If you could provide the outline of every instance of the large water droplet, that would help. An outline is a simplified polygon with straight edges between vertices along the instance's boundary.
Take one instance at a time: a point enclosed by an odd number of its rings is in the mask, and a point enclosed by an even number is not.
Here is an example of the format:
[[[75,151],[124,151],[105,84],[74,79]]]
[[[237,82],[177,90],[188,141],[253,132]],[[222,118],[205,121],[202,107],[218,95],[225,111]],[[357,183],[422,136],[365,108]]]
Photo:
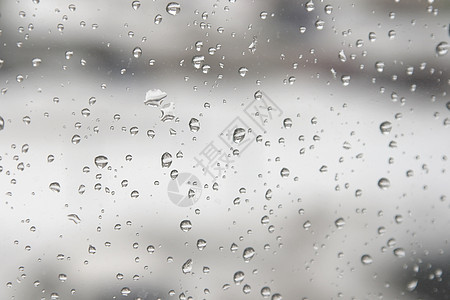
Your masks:
[[[418,284],[418,280],[416,279],[413,280],[407,283],[406,289],[410,292],[414,291],[416,288]]]
[[[305,9],[309,12],[313,11],[315,8],[315,6],[312,0],[311,0],[305,3]]]
[[[202,250],[206,247],[207,243],[204,239],[201,239],[197,240],[197,246],[198,250]]]
[[[121,289],[121,294],[124,296],[128,296],[131,292],[130,288],[126,287],[125,287]]]
[[[238,71],[239,71],[239,75],[242,77],[245,77],[248,71],[249,70],[245,67],[240,67]]]
[[[176,2],[170,2],[166,7],[166,9],[167,13],[174,16],[178,14],[180,12],[181,8],[180,4]]]
[[[270,297],[271,293],[271,289],[268,287],[263,287],[261,290],[261,295],[265,298],[266,298]]]
[[[233,133],[233,137],[232,135],[233,141],[234,143],[239,144],[245,137],[245,129],[241,128],[236,128]]]
[[[102,169],[108,165],[108,158],[105,156],[101,155],[96,157],[95,156],[94,162],[96,166],[100,169]]]
[[[342,218],[338,218],[335,222],[335,226],[340,229],[341,228],[345,225],[345,220]]]
[[[281,177],[285,178],[289,176],[290,172],[288,168],[282,168],[280,172]]]

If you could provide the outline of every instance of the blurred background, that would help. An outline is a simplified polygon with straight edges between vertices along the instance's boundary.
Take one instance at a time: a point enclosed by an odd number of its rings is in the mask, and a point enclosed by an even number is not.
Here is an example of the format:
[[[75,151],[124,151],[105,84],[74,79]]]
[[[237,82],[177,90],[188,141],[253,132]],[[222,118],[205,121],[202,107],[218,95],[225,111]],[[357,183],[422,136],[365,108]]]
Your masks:
[[[312,1],[149,1],[16,0],[0,2],[0,258],[0,299],[40,299],[275,299],[450,299],[449,192],[450,109],[449,86],[450,2],[442,0]]]

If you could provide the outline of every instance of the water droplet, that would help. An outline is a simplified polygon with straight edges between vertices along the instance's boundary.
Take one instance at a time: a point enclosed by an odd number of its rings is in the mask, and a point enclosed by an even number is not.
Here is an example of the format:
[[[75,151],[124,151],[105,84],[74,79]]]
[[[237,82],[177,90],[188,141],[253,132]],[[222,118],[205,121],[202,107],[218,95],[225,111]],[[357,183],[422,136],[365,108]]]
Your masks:
[[[130,194],[131,198],[135,199],[139,197],[139,192],[137,190],[133,190]]]
[[[382,122],[379,127],[381,132],[381,133],[386,134],[386,135],[390,133],[392,129],[392,125],[391,122],[387,121],[383,122]]]
[[[381,61],[379,61],[375,63],[375,67],[378,73],[379,71],[380,73],[384,71],[385,63]]]
[[[69,50],[65,52],[65,58],[68,60],[73,56],[74,52],[70,50]]]
[[[255,252],[254,248],[250,247],[247,247],[243,252],[242,258],[243,256],[244,262],[246,262],[247,263],[251,261],[251,259],[255,256],[256,252]]]
[[[338,56],[341,62],[346,62],[347,60],[347,58],[344,52],[344,50],[340,50],[338,54]]]
[[[369,41],[373,42],[376,41],[376,33],[374,32],[370,32],[368,38],[369,36]]]
[[[180,4],[176,2],[171,2],[167,5],[166,9],[167,13],[174,16],[178,14],[180,12],[181,8]]]
[[[244,272],[240,271],[239,271],[235,273],[233,277],[234,282],[236,285],[240,285],[244,279],[245,277],[245,276]]]
[[[195,69],[200,69],[205,59],[204,56],[200,55],[197,55],[192,58],[192,63]]]
[[[190,131],[193,132],[198,132],[200,128],[200,124],[199,120],[195,118],[191,118],[189,123]]]
[[[259,90],[255,92],[254,95],[254,99],[257,100],[261,100],[263,95],[262,96],[262,92]]]
[[[157,14],[154,19],[154,23],[157,25],[159,25],[162,21],[163,18],[162,17],[160,14]]]
[[[267,18],[268,14],[267,12],[263,11],[260,13],[260,17],[263,21],[264,20]]]
[[[163,168],[169,168],[171,166],[172,162],[172,155],[170,153],[166,152],[161,156],[161,164]]]
[[[75,11],[76,10],[76,6],[74,4],[70,4],[68,7],[71,12]]]
[[[244,285],[243,289],[243,293],[245,294],[249,294],[251,291],[251,286],[247,284],[245,285]]]
[[[305,3],[305,9],[309,12],[313,11],[315,8],[315,6],[312,0],[311,0]]]
[[[394,255],[398,257],[405,257],[406,253],[406,251],[402,248],[397,248],[393,250]]]
[[[96,166],[100,169],[101,169],[105,168],[108,164],[108,158],[105,156],[102,155],[95,157],[94,162]]]
[[[345,220],[342,218],[338,218],[335,222],[335,226],[339,229],[343,228],[343,227],[345,224]]]
[[[349,75],[344,75],[342,76],[341,77],[341,81],[343,85],[344,86],[348,86],[350,84],[351,76]]]
[[[0,130],[3,130],[5,126],[5,124],[4,120],[0,115]]]
[[[135,58],[139,58],[142,54],[142,49],[139,47],[135,47],[132,52],[132,53]]]
[[[180,224],[180,228],[183,232],[187,232],[191,230],[192,229],[192,225],[190,220],[183,220]]]
[[[293,123],[291,118],[287,118],[283,120],[283,124],[284,128],[288,129],[291,128]]]
[[[78,135],[74,135],[71,140],[71,141],[73,144],[77,144],[81,141],[81,137]]]
[[[67,275],[63,274],[59,274],[58,277],[58,278],[61,282],[65,282],[67,279]]]
[[[450,47],[450,45],[446,42],[440,42],[436,47],[436,52],[438,56],[443,56],[447,54]]]
[[[324,8],[325,13],[329,15],[332,13],[333,9],[332,5],[326,5]]]
[[[42,62],[43,61],[39,58],[36,58],[32,59],[32,66],[34,67],[38,67]]]
[[[131,290],[127,287],[125,287],[121,289],[121,294],[124,296],[128,296],[131,292]]]
[[[311,228],[312,224],[309,220],[307,221],[303,224],[303,228],[306,230],[309,230]]]
[[[285,178],[289,176],[290,172],[288,168],[282,168],[280,172],[281,177]]]
[[[418,280],[416,279],[413,280],[408,283],[407,284],[406,289],[410,292],[414,291],[416,288],[418,284]]]
[[[366,254],[367,255],[363,255],[361,258],[361,261],[363,265],[368,265],[373,263],[373,260],[371,256]]]
[[[73,223],[78,224],[82,221],[81,220],[77,214],[71,214],[67,215],[67,216],[69,220],[75,222]]]
[[[315,23],[315,25],[316,29],[321,30],[324,28],[325,22],[322,20],[317,20]]]
[[[51,191],[52,190],[54,192],[55,192],[59,193],[61,189],[60,184],[57,182],[52,182],[54,183],[50,183],[49,187]]]
[[[248,71],[249,70],[245,67],[240,67],[238,71],[240,76],[243,77],[245,77]]]
[[[241,128],[236,128],[233,133],[233,137],[232,135],[233,141],[234,143],[239,144],[245,137],[245,129]]]
[[[91,254],[95,254],[96,253],[96,249],[93,245],[89,245],[88,249],[88,253]]]
[[[153,253],[155,252],[155,247],[153,245],[149,245],[147,248],[147,252],[152,254]]]
[[[261,295],[265,298],[266,298],[270,297],[271,293],[271,289],[268,287],[263,287],[261,290]]]
[[[134,10],[138,10],[141,4],[139,0],[136,0],[132,2],[132,7]]]
[[[204,249],[206,247],[207,243],[206,241],[202,239],[198,239],[197,244],[198,251],[199,249],[200,251]]]
[[[162,104],[162,100],[167,97],[167,93],[164,92],[158,89],[153,89],[146,92],[144,104],[149,106],[156,107],[160,106]]]
[[[388,189],[390,186],[390,181],[386,178],[382,177],[384,178],[379,179],[378,184],[379,187],[384,190]]]
[[[183,274],[186,274],[191,272],[192,271],[193,263],[192,259],[188,259],[182,266],[182,270]]]
[[[272,190],[270,189],[268,189],[265,194],[266,201],[267,200],[271,200],[272,198]]]

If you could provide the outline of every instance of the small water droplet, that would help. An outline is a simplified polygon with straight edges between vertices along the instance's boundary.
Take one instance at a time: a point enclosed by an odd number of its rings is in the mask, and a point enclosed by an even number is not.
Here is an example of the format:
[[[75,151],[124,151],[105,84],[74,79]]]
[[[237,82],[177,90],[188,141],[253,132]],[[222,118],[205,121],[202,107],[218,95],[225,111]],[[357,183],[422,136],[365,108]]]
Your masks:
[[[37,67],[40,66],[41,62],[42,64],[42,60],[39,58],[36,58],[32,59],[32,65],[33,67]]]
[[[190,131],[193,132],[198,132],[200,128],[200,124],[199,120],[195,118],[191,118],[189,123]]]
[[[366,254],[367,255],[363,255],[361,258],[361,261],[363,265],[368,265],[373,263],[373,260],[371,256]]]
[[[240,271],[239,271],[237,272],[233,275],[234,284],[235,283],[236,285],[240,285],[244,279],[245,277],[245,276],[244,272]]]
[[[166,9],[167,13],[173,16],[177,15],[180,12],[181,8],[180,4],[176,2],[170,2],[166,7]]]
[[[88,253],[91,254],[95,254],[96,253],[96,249],[93,245],[89,245],[88,249]]]
[[[180,228],[183,232],[187,232],[191,230],[192,229],[192,225],[190,220],[183,220],[180,224]]]
[[[290,172],[288,168],[282,168],[280,172],[281,177],[286,178],[290,175]]]
[[[245,77],[248,71],[248,68],[244,67],[240,67],[238,71],[240,76],[243,77]]]
[[[248,247],[244,249],[242,257],[243,257],[245,263],[246,261],[246,263],[250,262],[255,255],[256,253],[253,247]]]
[[[390,186],[390,181],[386,178],[382,177],[384,178],[379,179],[378,184],[379,187],[384,190],[388,189]]]
[[[312,0],[311,0],[305,3],[305,9],[309,12],[313,11],[315,8],[315,6]]]
[[[350,84],[351,76],[349,75],[345,75],[341,76],[341,81],[343,86],[348,86]]]
[[[161,164],[163,168],[169,168],[171,166],[172,162],[172,155],[170,153],[166,152],[161,156]]]
[[[124,296],[128,296],[131,292],[131,290],[127,287],[125,287],[121,289],[121,294]]]
[[[55,192],[59,193],[61,189],[60,184],[57,182],[52,182],[54,183],[50,183],[49,187],[51,191],[52,190],[54,192]]]
[[[266,201],[267,200],[271,200],[272,198],[272,190],[270,189],[268,189],[265,194]]]
[[[102,155],[95,157],[94,162],[96,166],[100,169],[101,169],[105,168],[108,164],[108,158],[105,156]]]
[[[182,266],[182,270],[183,274],[186,274],[191,272],[192,271],[193,263],[192,259],[188,259]]]
[[[204,239],[198,239],[197,242],[197,247],[199,251],[200,249],[200,251],[204,249],[206,247],[207,243]]]
[[[160,106],[162,104],[162,100],[167,97],[167,93],[164,92],[158,89],[153,89],[146,92],[144,104],[149,106],[156,107]]]
[[[342,218],[338,218],[335,222],[335,226],[339,229],[343,228],[343,227],[345,224],[345,220]]]
[[[141,4],[139,0],[136,0],[132,2],[132,7],[134,10],[138,10]]]
[[[132,53],[135,58],[139,58],[142,54],[142,49],[139,47],[135,47],[132,52]]]
[[[416,288],[418,284],[418,280],[416,279],[413,280],[407,283],[406,289],[410,292],[414,291]]]
[[[59,274],[58,277],[58,278],[61,282],[65,282],[67,279],[67,275],[63,274]]]
[[[382,122],[379,127],[381,132],[381,133],[386,134],[386,135],[390,133],[392,129],[392,125],[391,122],[387,121],[383,122]]]
[[[245,129],[241,128],[236,128],[233,133],[233,137],[232,135],[233,141],[234,143],[239,144],[245,137]]]
[[[385,63],[381,61],[379,61],[375,63],[375,67],[378,73],[379,71],[380,73],[384,71]]]
[[[75,222],[73,223],[78,224],[82,221],[81,220],[77,214],[71,214],[67,215],[67,216],[69,220]]]
[[[162,19],[162,15],[158,14],[157,14],[154,19],[154,23],[157,25],[159,25],[162,21],[163,17]]]
[[[450,47],[450,45],[446,42],[440,42],[436,47],[436,52],[438,56],[443,56],[447,54]]]
[[[291,118],[287,118],[283,120],[283,124],[284,128],[288,129],[291,128],[293,123]]]
[[[406,251],[402,248],[397,248],[393,250],[394,255],[398,257],[405,257],[406,255]]]
[[[344,50],[340,50],[338,54],[338,56],[341,62],[346,62],[347,60],[347,58],[344,52]]]
[[[71,141],[73,144],[77,144],[81,141],[81,137],[78,135],[74,135],[71,140]]]
[[[309,230],[311,228],[312,224],[309,220],[305,222],[304,221],[303,227],[305,230]]]
[[[266,298],[270,297],[271,293],[271,289],[268,287],[263,287],[261,290],[261,295],[264,297],[262,298]]]

